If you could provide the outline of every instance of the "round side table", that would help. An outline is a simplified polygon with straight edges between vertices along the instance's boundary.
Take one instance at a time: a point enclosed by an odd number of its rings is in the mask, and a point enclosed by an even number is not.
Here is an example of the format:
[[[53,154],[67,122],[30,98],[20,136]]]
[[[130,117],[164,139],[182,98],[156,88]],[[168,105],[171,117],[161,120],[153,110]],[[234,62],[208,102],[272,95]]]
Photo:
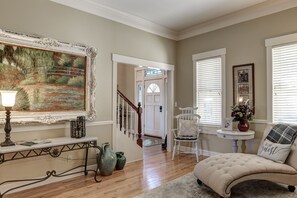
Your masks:
[[[237,145],[238,140],[242,140],[243,141],[247,140],[254,139],[255,132],[251,130],[249,130],[246,132],[242,132],[235,130],[230,131],[226,131],[219,129],[221,130],[217,130],[217,136],[220,138],[224,139],[228,139],[233,140],[233,146],[232,144],[233,152],[237,153],[238,149],[238,143]],[[245,143],[244,145],[243,152],[245,152]]]

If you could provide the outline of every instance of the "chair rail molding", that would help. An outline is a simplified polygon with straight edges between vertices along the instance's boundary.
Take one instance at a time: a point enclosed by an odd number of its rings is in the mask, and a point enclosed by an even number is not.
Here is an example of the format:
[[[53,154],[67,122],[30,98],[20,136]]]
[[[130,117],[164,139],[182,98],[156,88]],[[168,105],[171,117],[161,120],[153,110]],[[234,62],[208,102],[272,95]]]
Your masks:
[[[62,129],[70,129],[70,125],[67,121],[66,123],[59,124],[43,125],[37,124],[37,123],[25,125],[15,124],[13,126],[13,133],[26,132],[30,131],[31,132],[35,131],[42,132],[46,132],[47,130]],[[111,120],[107,120],[105,121],[100,121],[86,122],[86,127],[102,126],[109,125],[113,125],[113,121]],[[0,130],[0,134],[5,132],[2,130]]]

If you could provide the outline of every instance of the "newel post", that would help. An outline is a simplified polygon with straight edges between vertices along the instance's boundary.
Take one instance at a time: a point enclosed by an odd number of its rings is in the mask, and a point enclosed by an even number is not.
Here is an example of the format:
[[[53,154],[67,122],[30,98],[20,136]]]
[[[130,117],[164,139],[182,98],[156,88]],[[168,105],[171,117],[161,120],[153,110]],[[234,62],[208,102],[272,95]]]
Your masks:
[[[141,104],[139,101],[137,110],[138,118],[138,136],[137,143],[140,147],[144,146],[141,144],[143,143],[142,138],[142,118],[141,113],[142,115],[142,109]]]

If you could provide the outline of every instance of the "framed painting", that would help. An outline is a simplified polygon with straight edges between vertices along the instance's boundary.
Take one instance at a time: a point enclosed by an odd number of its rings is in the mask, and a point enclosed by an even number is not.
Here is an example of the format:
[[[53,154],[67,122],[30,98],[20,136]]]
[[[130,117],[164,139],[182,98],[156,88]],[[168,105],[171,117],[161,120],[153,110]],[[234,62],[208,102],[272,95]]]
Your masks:
[[[95,102],[95,87],[96,83],[95,74],[95,58],[97,54],[97,50],[93,47],[87,46],[80,44],[73,44],[62,42],[49,38],[45,38],[0,30],[0,90],[13,90],[17,91],[16,100],[13,110],[11,121],[16,123],[39,122],[48,124],[60,121],[73,119],[79,116],[85,116],[87,120],[92,120],[96,117]],[[3,112],[0,117],[4,124],[5,113]],[[0,109],[4,112],[4,107],[0,104]]]
[[[233,104],[247,103],[249,105],[254,109],[255,105],[254,88],[254,65],[255,64],[251,63],[250,64],[246,64],[233,66]]]

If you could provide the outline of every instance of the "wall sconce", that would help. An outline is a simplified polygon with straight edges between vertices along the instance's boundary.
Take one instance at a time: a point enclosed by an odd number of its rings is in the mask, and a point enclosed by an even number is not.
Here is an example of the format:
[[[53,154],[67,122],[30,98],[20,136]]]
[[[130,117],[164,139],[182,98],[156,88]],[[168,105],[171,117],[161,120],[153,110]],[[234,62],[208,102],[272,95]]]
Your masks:
[[[17,91],[7,91],[1,90],[0,92],[1,94],[2,104],[5,108],[6,112],[6,121],[4,129],[5,133],[5,141],[0,144],[0,146],[4,147],[7,146],[12,146],[16,144],[10,140],[10,133],[11,129],[10,120],[10,112],[15,103],[15,100]]]

